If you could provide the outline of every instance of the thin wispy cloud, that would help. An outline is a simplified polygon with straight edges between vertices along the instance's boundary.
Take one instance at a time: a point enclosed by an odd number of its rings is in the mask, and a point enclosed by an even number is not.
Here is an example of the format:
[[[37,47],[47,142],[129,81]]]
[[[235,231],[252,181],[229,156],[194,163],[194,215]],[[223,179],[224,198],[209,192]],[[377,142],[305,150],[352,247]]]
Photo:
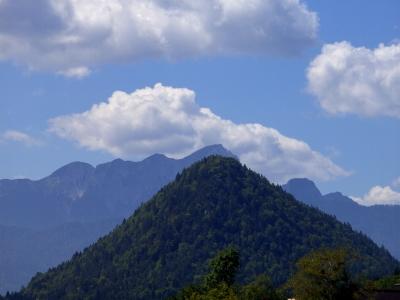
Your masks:
[[[400,188],[400,176],[398,177],[397,178],[393,180],[392,185],[394,188]]]
[[[38,146],[43,145],[41,141],[23,132],[15,130],[6,130],[1,136],[0,140],[6,141],[9,142],[13,142],[20,143],[26,146]]]

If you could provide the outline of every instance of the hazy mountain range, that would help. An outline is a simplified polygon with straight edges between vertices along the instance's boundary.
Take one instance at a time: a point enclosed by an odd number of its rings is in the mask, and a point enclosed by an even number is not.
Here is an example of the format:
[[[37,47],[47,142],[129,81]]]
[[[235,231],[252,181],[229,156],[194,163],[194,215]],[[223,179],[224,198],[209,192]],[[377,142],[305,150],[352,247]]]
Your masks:
[[[70,258],[77,250],[81,250],[88,246],[102,236],[108,233],[118,224],[117,220],[110,220],[92,223],[68,223],[51,228],[38,230],[26,228],[12,227],[4,226],[0,225],[0,293],[4,293],[8,290],[17,290],[39,271],[45,271],[49,268],[55,266],[61,262]]]
[[[111,219],[121,219],[130,215],[143,201],[147,200],[152,196],[163,186],[175,178],[176,174],[198,160],[211,154],[216,154],[226,156],[234,155],[220,145],[212,145],[204,148],[182,159],[172,159],[160,154],[153,155],[139,162],[124,161],[120,159],[94,167],[89,164],[81,162],[73,162],[57,170],[51,175],[40,180],[34,181],[28,179],[8,180],[0,180],[0,221],[2,225],[42,229],[70,222],[92,222]]]
[[[350,224],[356,230],[362,231],[375,241],[379,245],[383,245],[398,259],[400,259],[400,205],[376,205],[367,207],[360,205],[348,197],[338,192],[330,193],[323,196],[313,182],[307,179],[292,179],[283,187],[286,191],[292,194],[297,199],[312,206],[316,207],[327,213],[335,216],[339,220]]]

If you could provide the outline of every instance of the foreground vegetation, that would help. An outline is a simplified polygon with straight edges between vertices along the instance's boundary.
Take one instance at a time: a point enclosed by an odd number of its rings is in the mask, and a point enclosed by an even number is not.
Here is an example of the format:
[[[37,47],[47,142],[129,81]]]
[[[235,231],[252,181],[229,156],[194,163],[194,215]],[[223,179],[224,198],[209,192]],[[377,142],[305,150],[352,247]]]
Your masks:
[[[252,282],[245,285],[241,285],[235,281],[240,263],[240,254],[235,248],[229,247],[218,253],[209,263],[209,272],[198,285],[190,285],[185,287],[169,300],[219,300],[223,299],[230,300],[285,300],[293,297],[298,300],[308,300],[312,299],[325,300],[342,300],[373,299],[377,290],[391,288],[396,284],[400,283],[400,275],[395,275],[374,281],[363,281],[352,277],[350,270],[352,265],[357,261],[358,257],[353,255],[345,249],[322,249],[311,253],[298,260],[295,274],[289,279],[287,283],[276,289],[272,286],[268,277],[264,274],[259,276]]]
[[[239,269],[240,261],[240,254],[235,248],[229,247],[218,253],[209,263],[209,273],[203,279],[202,283],[197,285],[190,285],[185,287],[174,296],[169,299],[172,300],[215,300],[220,299],[239,300],[261,300],[265,299],[272,300],[282,300],[286,298],[274,289],[268,277],[264,274],[259,276],[253,281],[245,285],[241,285],[236,282],[235,278]]]

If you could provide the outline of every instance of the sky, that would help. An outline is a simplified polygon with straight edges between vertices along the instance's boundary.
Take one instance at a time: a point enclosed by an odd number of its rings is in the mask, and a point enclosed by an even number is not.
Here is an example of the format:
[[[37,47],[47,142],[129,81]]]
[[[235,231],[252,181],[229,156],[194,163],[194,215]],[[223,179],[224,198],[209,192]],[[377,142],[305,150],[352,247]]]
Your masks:
[[[0,0],[0,178],[42,178],[63,165],[73,161],[84,161],[96,165],[119,157],[129,160],[140,160],[154,153],[162,153],[177,159],[207,145],[220,143],[240,157],[241,161],[274,182],[283,183],[293,177],[306,177],[315,181],[323,193],[340,191],[362,204],[400,204],[400,2],[396,0],[323,0],[206,0],[201,2],[185,0],[87,0],[39,0],[32,2],[21,0]]]

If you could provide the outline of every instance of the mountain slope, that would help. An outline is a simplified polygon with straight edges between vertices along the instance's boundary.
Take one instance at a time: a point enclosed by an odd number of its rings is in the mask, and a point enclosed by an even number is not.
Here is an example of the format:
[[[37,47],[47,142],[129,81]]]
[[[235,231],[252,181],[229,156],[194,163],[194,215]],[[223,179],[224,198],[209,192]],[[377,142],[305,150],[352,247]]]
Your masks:
[[[119,222],[115,220],[109,220],[105,221],[92,223],[68,223],[53,228],[41,230],[33,230],[22,228],[0,226],[0,295],[8,291],[15,291],[20,289],[23,285],[28,283],[32,276],[38,272],[43,272],[56,265],[71,258],[74,253],[87,247],[93,243],[100,237],[110,232]]]
[[[347,246],[359,251],[363,261],[353,271],[370,276],[379,276],[391,273],[398,264],[387,251],[376,246],[372,241],[331,217],[297,201],[278,186],[270,184],[266,179],[243,166],[235,159],[211,156],[187,169],[140,208],[130,218],[108,235],[80,254],[74,256],[72,260],[34,278],[19,295],[36,299],[164,299],[179,288],[198,279],[204,272],[205,262],[219,250],[233,244],[239,248],[242,257],[239,281],[247,281],[262,273],[267,273],[275,284],[283,283],[292,271],[296,260],[311,250],[323,247]]]
[[[360,205],[351,199],[338,192],[322,195],[313,182],[307,179],[291,179],[283,188],[290,193],[298,200],[318,208],[327,213],[336,216],[340,221],[350,223],[354,229],[361,231],[367,235],[379,245],[383,245],[398,259],[400,259],[400,236],[399,232],[400,224],[400,206],[376,205],[368,207]]]

